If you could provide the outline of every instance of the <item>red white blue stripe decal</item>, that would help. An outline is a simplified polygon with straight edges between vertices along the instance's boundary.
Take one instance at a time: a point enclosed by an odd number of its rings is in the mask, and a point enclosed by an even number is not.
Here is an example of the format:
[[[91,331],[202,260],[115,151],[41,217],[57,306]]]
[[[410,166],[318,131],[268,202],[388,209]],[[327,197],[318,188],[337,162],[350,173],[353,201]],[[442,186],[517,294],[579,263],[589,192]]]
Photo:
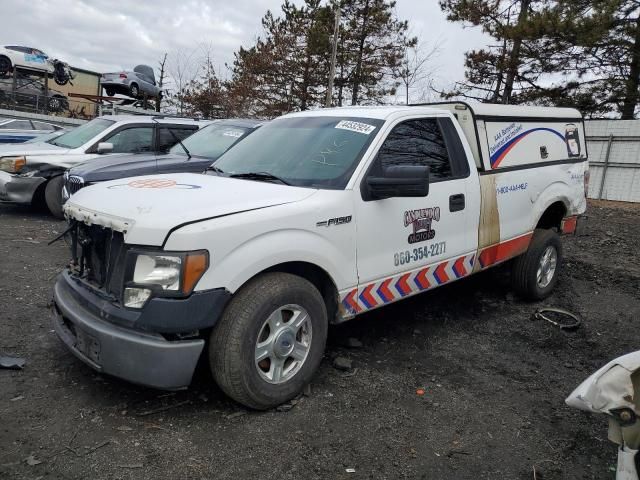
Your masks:
[[[504,159],[511,149],[515,147],[521,140],[531,133],[539,131],[546,131],[558,136],[566,145],[566,140],[564,135],[556,130],[550,128],[538,127],[522,132],[511,139],[491,155],[490,160],[492,170],[493,169],[497,168]]]
[[[432,265],[403,273],[342,292],[341,297],[342,316],[348,318],[360,313],[394,302],[401,299],[468,276],[473,272],[476,257],[475,252]],[[533,232],[529,232],[520,236],[483,248],[478,256],[477,261],[481,270],[524,253],[528,248]]]
[[[342,294],[342,309],[344,318],[379,307],[467,276],[472,272],[475,259],[475,252],[466,255],[443,262],[427,266],[413,271],[401,273],[395,276],[379,280],[347,291]]]

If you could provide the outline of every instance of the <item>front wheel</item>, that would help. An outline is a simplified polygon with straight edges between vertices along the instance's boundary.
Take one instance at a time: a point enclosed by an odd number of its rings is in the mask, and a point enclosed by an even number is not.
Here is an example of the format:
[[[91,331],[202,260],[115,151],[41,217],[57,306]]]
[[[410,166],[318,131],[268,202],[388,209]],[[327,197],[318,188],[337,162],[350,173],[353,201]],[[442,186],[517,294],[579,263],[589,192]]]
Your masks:
[[[68,103],[64,97],[54,96],[49,99],[48,103],[48,107],[49,111],[54,112],[59,112],[63,111],[68,107]]]
[[[549,296],[557,282],[562,260],[562,245],[558,235],[554,230],[536,229],[531,240],[528,250],[514,261],[512,272],[512,283],[515,290],[523,297],[530,300],[540,300]]]
[[[46,204],[49,210],[54,217],[60,219],[64,219],[62,196],[62,188],[64,179],[63,175],[58,175],[47,182],[45,189],[45,198]]]
[[[326,341],[328,324],[326,308],[320,292],[308,281],[300,277],[286,273],[274,272],[258,276],[235,294],[211,334],[209,345],[209,362],[214,379],[225,393],[238,402],[248,407],[260,410],[272,408],[298,395],[310,380],[321,363]]]
[[[134,98],[138,98],[140,94],[140,91],[138,85],[134,83],[133,82],[130,86],[130,96]]]

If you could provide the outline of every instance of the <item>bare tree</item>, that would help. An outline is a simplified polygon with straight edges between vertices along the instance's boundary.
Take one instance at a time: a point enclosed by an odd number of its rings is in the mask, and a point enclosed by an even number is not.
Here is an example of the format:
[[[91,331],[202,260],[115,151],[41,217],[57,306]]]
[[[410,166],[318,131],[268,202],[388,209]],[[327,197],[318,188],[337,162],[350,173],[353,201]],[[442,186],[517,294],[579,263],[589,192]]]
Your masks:
[[[176,108],[178,115],[183,115],[184,111],[184,95],[187,88],[198,76],[202,65],[201,52],[200,45],[187,52],[181,49],[175,50],[169,54],[169,60],[167,70],[173,88],[173,92],[168,101]]]
[[[164,53],[163,60],[159,61],[160,73],[159,77],[158,86],[160,89],[160,93],[156,99],[156,111],[159,112],[161,111],[161,101],[163,93],[162,90],[164,83],[166,72],[167,53]]]
[[[418,97],[425,98],[433,82],[433,73],[434,67],[431,63],[439,55],[441,48],[441,42],[439,41],[430,45],[419,41],[414,45],[408,44],[405,46],[403,59],[400,63],[394,70],[394,76],[399,80],[405,91],[405,103],[409,104],[411,90],[419,88],[421,91]]]

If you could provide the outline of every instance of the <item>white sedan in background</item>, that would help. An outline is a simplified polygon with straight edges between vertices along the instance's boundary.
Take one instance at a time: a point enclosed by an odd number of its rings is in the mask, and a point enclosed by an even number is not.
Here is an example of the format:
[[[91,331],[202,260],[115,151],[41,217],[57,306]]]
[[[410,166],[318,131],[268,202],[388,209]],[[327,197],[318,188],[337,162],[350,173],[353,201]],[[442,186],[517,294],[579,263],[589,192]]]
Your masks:
[[[64,85],[74,78],[75,74],[68,64],[57,59],[53,59],[42,51],[36,48],[21,46],[10,45],[6,46],[0,46],[0,78],[7,77],[13,72],[15,67],[34,71],[35,72],[47,72],[47,74],[52,75],[55,81],[59,85]]]
[[[54,72],[54,66],[48,55],[40,50],[34,48],[22,46],[2,46],[0,49],[0,76],[6,75],[13,70],[15,66],[27,69],[41,71],[46,71],[51,74]]]

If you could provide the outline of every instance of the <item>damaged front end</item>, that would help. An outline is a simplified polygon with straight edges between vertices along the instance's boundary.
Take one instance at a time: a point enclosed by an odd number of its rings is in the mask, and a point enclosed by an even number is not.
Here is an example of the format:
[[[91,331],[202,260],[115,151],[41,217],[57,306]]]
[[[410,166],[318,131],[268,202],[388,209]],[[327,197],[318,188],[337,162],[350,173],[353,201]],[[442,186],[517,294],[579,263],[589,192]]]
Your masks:
[[[640,423],[637,418],[640,413],[640,350],[620,357],[610,362],[588,378],[573,391],[566,400],[567,405],[586,411],[606,414],[609,418],[609,439],[619,445],[617,471],[616,480],[639,480],[640,464]]]
[[[90,212],[77,206],[66,206],[65,211],[70,222],[69,228],[62,235],[71,247],[71,263],[58,277],[54,286],[52,309],[54,329],[58,336],[74,355],[96,370],[139,384],[170,390],[187,388],[205,344],[204,336],[201,332],[213,326],[230,297],[230,293],[222,288],[195,292],[183,280],[192,276],[171,274],[170,259],[178,258],[176,270],[192,268],[197,255],[208,257],[204,252],[167,252],[158,247],[143,247],[126,243],[126,232],[130,222]],[[131,290],[147,290],[149,294],[141,301],[131,301]],[[167,275],[174,280],[164,286],[152,284]],[[203,272],[207,266],[206,262],[201,265]],[[162,264],[152,264],[155,258]]]
[[[71,261],[68,270],[70,276],[84,283],[87,288],[99,292],[109,300],[116,302],[120,301],[123,287],[126,250],[122,232],[96,224],[91,225],[72,219],[65,235],[70,240],[71,254]]]
[[[32,201],[39,186],[48,179],[37,175],[37,171],[32,171],[27,173],[15,174],[11,174],[4,171],[0,171],[0,201],[3,201],[22,204],[30,204]]]

